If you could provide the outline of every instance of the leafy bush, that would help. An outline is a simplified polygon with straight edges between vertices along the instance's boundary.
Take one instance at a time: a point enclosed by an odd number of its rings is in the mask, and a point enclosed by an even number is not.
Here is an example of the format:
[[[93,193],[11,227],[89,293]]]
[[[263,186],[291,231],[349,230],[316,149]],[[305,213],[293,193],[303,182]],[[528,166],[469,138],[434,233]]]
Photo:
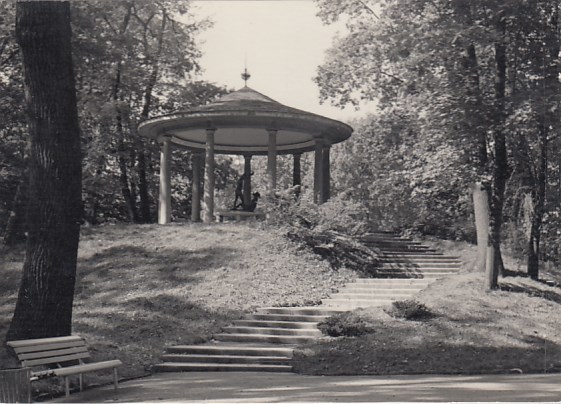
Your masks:
[[[414,300],[408,300],[393,301],[391,308],[385,310],[387,314],[395,318],[400,318],[408,320],[423,320],[431,318],[436,315],[428,309],[425,305]]]
[[[367,214],[365,207],[361,204],[349,199],[345,193],[333,197],[324,204],[318,205],[313,203],[313,195],[311,191],[301,190],[298,186],[276,193],[274,197],[266,198],[261,207],[268,215],[268,222],[277,226],[302,227],[318,232],[334,231],[350,235],[363,233],[368,229]]]
[[[333,337],[348,336],[358,336],[375,332],[373,326],[369,323],[368,319],[356,312],[352,311],[350,312],[345,312],[334,315],[319,323],[318,327],[324,335],[328,335]]]

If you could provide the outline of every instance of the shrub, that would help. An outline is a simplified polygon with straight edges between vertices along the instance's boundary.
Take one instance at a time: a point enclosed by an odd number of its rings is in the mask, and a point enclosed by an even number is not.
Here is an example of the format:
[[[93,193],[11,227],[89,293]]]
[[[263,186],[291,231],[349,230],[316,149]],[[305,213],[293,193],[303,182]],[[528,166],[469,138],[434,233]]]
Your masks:
[[[328,335],[333,337],[348,336],[358,336],[375,332],[373,326],[369,323],[368,319],[356,312],[352,311],[350,312],[346,312],[334,315],[319,323],[318,327],[324,335]]]
[[[261,207],[267,214],[269,223],[279,226],[302,227],[319,232],[334,231],[350,235],[363,233],[368,229],[366,209],[360,204],[349,199],[344,193],[333,197],[327,202],[321,205],[314,204],[312,191],[302,190],[298,198],[296,196],[299,188],[295,187],[283,191],[277,192],[273,198],[266,198]]]
[[[385,309],[386,313],[395,318],[400,318],[408,320],[423,320],[431,318],[435,316],[425,305],[414,300],[403,300],[401,301],[394,301],[389,309]]]

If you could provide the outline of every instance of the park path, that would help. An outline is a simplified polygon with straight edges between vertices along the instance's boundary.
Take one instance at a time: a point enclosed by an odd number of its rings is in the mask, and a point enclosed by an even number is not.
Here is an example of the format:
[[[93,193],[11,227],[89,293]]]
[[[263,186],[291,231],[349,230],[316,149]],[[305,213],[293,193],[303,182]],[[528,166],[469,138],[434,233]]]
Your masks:
[[[536,375],[419,376],[307,376],[290,373],[256,372],[179,372],[175,373],[161,373],[150,377],[123,382],[116,391],[110,385],[50,401],[55,403],[152,402],[212,402],[227,403],[274,402],[557,402],[561,400],[561,387],[558,374]]]

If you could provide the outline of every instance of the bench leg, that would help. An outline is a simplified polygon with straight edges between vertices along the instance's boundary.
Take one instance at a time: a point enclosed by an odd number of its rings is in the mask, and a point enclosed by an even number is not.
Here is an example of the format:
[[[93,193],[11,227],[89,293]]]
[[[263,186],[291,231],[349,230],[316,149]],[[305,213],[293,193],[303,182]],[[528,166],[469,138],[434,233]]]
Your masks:
[[[65,376],[65,395],[68,397],[70,394],[69,384],[69,380],[68,376]]]
[[[113,370],[114,386],[115,390],[117,390],[118,384],[118,373],[117,368],[114,368]]]
[[[80,391],[83,391],[83,374],[79,374],[79,381]]]

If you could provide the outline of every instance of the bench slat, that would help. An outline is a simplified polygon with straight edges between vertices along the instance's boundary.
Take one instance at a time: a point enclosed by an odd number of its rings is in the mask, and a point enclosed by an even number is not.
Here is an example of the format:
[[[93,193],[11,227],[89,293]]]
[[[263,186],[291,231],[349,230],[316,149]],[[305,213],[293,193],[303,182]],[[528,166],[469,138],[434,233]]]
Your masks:
[[[71,375],[93,371],[105,369],[114,368],[122,365],[122,362],[119,360],[112,360],[108,361],[91,363],[73,366],[63,367],[64,368],[53,369],[53,373],[57,376],[66,376]]]
[[[40,359],[24,360],[21,361],[23,366],[26,367],[49,364],[65,362],[75,360],[82,359],[90,357],[89,353],[80,353],[76,354],[45,358]]]
[[[79,353],[89,353],[87,347],[83,346],[79,347],[76,347],[56,350],[52,350],[35,352],[18,354],[18,358],[20,361],[27,360],[44,358],[55,357]]]
[[[86,346],[85,340],[75,340],[73,341],[54,343],[50,344],[46,343],[34,345],[27,345],[19,347],[14,347],[14,350],[17,355],[24,353],[36,352],[69,348]]]
[[[84,340],[79,336],[66,336],[64,337],[55,337],[49,338],[33,339],[13,341],[7,341],[7,345],[13,348],[32,345],[36,345],[46,343],[53,343],[64,342]]]

